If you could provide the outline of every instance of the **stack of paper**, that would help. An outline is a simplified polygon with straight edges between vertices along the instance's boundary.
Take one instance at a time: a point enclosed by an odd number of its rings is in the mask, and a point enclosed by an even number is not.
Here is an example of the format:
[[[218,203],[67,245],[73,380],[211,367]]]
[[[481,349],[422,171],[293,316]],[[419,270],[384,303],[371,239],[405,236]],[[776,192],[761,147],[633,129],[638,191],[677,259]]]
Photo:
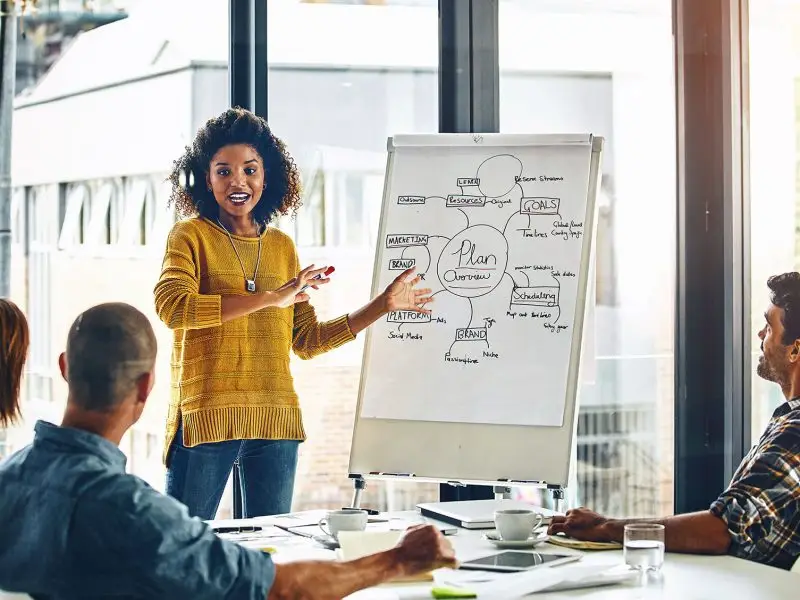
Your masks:
[[[483,572],[441,571],[436,576],[437,589],[450,592],[450,597],[476,597],[482,600],[489,598],[505,599],[540,592],[604,586],[627,582],[638,575],[626,569],[611,568],[607,565],[565,565],[559,567],[539,568],[512,574]],[[440,592],[439,598],[447,595]],[[463,594],[457,595],[458,590]]]
[[[340,547],[339,554],[341,560],[352,560],[390,549],[396,546],[404,532],[399,530],[379,531],[343,531],[338,533],[338,539]],[[396,579],[395,582],[425,581],[433,581],[433,575],[429,573],[424,573],[416,576]]]

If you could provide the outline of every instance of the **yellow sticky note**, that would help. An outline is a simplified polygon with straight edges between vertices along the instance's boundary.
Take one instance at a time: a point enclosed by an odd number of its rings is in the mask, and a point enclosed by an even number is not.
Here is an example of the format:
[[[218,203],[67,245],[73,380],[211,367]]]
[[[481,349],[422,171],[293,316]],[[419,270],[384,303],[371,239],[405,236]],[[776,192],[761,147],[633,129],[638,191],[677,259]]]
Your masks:
[[[438,600],[446,600],[460,598],[477,598],[477,593],[464,589],[439,586],[431,589],[432,596]]]

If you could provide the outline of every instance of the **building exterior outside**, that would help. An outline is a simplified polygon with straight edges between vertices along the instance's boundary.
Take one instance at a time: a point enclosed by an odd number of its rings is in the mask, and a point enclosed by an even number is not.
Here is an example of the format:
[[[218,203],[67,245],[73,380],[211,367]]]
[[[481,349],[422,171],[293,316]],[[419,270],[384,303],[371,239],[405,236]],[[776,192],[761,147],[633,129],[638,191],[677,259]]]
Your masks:
[[[26,3],[20,19],[17,35],[16,90],[19,93],[34,86],[44,73],[48,71],[62,53],[80,33],[127,17],[126,7],[130,4],[130,0],[39,0]]]
[[[203,121],[227,107],[227,2],[162,0],[159,11],[146,2],[132,7],[128,18],[80,35],[34,89],[18,99],[13,121],[14,244],[13,295],[29,314],[33,336],[22,427],[9,433],[5,453],[27,442],[35,418],[59,419],[65,391],[54,360],[78,311],[106,299],[131,302],[152,317],[159,337],[159,381],[142,421],[123,442],[131,470],[163,489],[161,453],[168,388],[170,333],[155,317],[151,298],[172,217],[163,180],[172,163]],[[593,373],[581,390],[576,473],[571,499],[610,514],[655,515],[672,511],[673,349],[676,178],[673,42],[669,0],[501,1],[501,132],[590,132],[607,137],[598,235],[596,295],[592,333]],[[386,137],[396,133],[437,132],[437,19],[435,2],[387,2],[380,6],[277,0],[270,3],[268,42],[271,127],[284,140],[303,171],[306,202],[297,220],[279,224],[296,238],[302,261],[336,265],[336,281],[313,298],[322,317],[336,317],[367,300],[383,183]],[[292,363],[310,440],[302,446],[295,504],[296,509],[340,506],[350,497],[347,463],[361,361],[361,340],[312,361]],[[373,484],[368,487],[365,504],[402,509],[437,494],[436,486]],[[774,228],[772,252],[794,247],[795,186],[780,209],[787,218]],[[760,95],[769,98],[769,89],[794,91],[798,60],[786,58],[777,73],[762,77]],[[755,125],[775,106],[753,102],[753,153],[768,151],[775,138]],[[795,178],[797,128],[792,111],[792,141],[779,140],[792,159],[781,163],[777,176]],[[345,23],[362,34],[341,36]],[[753,196],[761,193],[754,175]],[[773,10],[787,10],[775,0]]]

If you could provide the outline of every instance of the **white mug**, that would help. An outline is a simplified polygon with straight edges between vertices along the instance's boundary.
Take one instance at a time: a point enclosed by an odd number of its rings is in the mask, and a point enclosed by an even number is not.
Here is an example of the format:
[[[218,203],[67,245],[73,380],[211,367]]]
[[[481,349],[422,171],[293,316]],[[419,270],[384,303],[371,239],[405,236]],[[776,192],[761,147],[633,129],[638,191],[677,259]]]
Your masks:
[[[533,531],[541,525],[544,519],[542,515],[532,510],[522,509],[507,509],[495,511],[495,522],[496,528],[501,539],[505,541],[524,541],[529,539],[533,533]]]
[[[364,510],[354,509],[332,510],[324,518],[319,521],[319,527],[324,532],[338,541],[338,533],[341,531],[362,531],[366,529],[368,518],[368,513]]]

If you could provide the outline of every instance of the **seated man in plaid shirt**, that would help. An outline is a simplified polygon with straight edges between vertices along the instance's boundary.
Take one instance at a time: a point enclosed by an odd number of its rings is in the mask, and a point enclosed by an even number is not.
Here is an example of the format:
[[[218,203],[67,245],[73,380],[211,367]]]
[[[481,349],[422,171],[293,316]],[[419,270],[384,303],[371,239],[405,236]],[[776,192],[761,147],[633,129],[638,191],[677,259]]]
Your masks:
[[[766,321],[758,334],[761,341],[761,355],[756,369],[759,376],[780,386],[787,401],[776,409],[762,436],[741,463],[728,487],[707,510],[689,514],[677,515],[654,521],[664,525],[666,550],[685,553],[728,554],[789,570],[800,556],[800,273],[791,272],[771,277],[767,282],[771,295],[771,302],[765,314]],[[622,542],[624,526],[633,520],[608,519],[587,509],[569,510],[564,517],[554,517],[549,529],[550,534],[563,533],[578,540]]]

